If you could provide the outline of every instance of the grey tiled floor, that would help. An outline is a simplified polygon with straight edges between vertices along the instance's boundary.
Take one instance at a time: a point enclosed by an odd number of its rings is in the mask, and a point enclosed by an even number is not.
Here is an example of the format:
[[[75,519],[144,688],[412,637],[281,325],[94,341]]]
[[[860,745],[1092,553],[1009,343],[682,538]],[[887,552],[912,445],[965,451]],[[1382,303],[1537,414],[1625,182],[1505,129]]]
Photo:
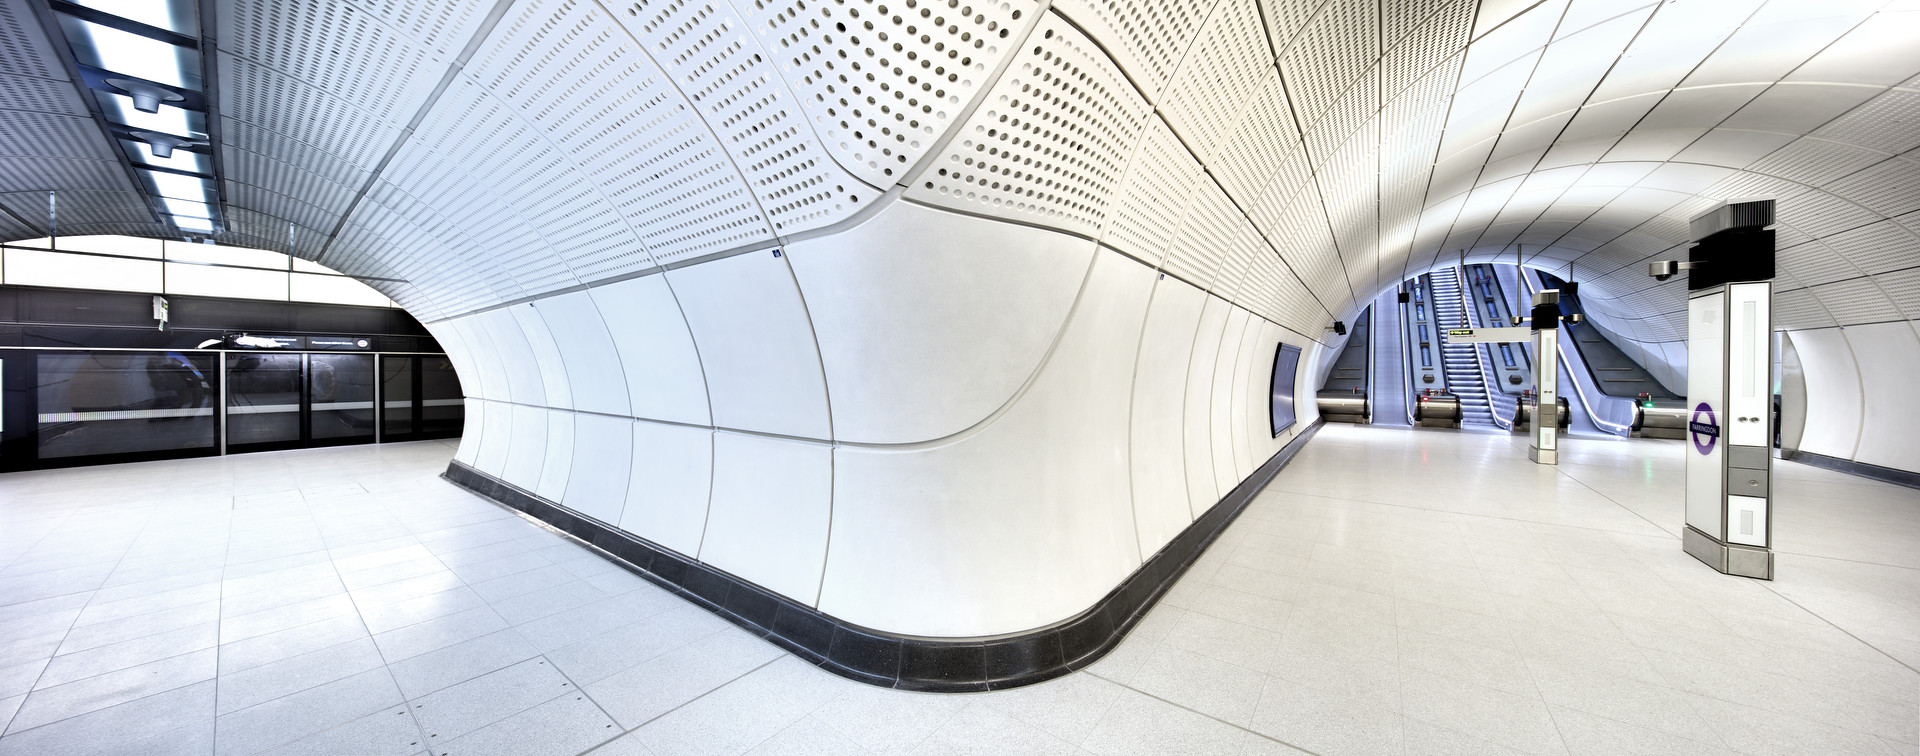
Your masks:
[[[1526,463],[1523,442],[1508,437],[1329,426],[1112,655],[1087,671],[1032,687],[981,695],[913,695],[857,685],[819,671],[660,591],[554,534],[437,479],[453,448],[428,442],[0,476],[0,754],[275,754],[1116,753],[1677,753],[1915,754],[1920,745],[1920,497],[1913,491],[1783,463],[1776,519],[1780,580],[1769,584],[1717,575],[1680,552],[1680,443],[1571,441],[1559,469]]]

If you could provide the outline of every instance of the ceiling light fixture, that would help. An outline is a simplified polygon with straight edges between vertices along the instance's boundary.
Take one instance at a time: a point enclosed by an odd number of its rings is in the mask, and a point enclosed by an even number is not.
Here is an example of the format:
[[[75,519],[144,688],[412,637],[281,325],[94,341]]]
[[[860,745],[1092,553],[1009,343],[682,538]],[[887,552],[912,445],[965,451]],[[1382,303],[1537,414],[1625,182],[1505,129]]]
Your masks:
[[[131,131],[129,135],[144,142],[154,157],[162,159],[171,158],[176,148],[188,148],[206,146],[205,142],[177,137],[170,134],[159,133],[146,131]]]
[[[175,103],[184,101],[184,96],[171,90],[143,81],[114,78],[107,78],[104,82],[127,93],[132,97],[135,109],[147,113],[157,113],[161,102]]]

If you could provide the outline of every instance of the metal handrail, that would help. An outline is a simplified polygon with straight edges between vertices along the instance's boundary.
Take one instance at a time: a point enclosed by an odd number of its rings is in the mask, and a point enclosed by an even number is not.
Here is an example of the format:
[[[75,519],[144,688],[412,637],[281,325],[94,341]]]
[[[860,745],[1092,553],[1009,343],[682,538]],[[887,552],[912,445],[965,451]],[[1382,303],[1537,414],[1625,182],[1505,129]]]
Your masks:
[[[1488,372],[1488,362],[1490,362],[1490,352],[1483,352],[1478,344],[1472,344],[1471,348],[1474,355],[1474,363],[1483,380],[1483,389],[1486,393],[1489,411],[1496,426],[1512,430],[1512,421],[1509,417],[1504,423],[1500,412],[1495,411],[1493,394],[1500,389]],[[1475,309],[1471,305],[1471,287],[1465,284],[1464,266],[1454,266],[1457,281],[1463,283],[1458,288],[1463,315],[1463,323],[1470,328],[1476,327]]]

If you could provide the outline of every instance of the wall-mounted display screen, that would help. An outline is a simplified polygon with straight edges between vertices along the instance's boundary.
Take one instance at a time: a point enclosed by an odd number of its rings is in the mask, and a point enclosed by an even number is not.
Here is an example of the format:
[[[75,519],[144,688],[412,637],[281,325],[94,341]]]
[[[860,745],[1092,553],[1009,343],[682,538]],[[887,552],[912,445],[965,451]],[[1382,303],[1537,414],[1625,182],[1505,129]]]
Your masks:
[[[1273,436],[1277,436],[1292,426],[1296,420],[1295,395],[1295,377],[1301,349],[1283,343],[1277,348],[1271,383],[1271,424]]]

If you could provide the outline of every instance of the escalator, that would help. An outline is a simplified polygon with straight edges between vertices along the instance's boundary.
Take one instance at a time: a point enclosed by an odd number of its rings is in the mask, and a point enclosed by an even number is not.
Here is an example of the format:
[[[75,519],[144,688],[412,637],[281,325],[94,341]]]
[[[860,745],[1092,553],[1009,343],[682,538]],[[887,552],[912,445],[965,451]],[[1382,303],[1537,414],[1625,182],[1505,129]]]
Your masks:
[[[1607,396],[1632,399],[1645,395],[1656,401],[1682,399],[1661,384],[1639,364],[1603,335],[1590,323],[1564,325],[1566,343],[1577,350],[1599,392]],[[1561,289],[1560,307],[1564,316],[1582,312],[1577,291],[1569,294],[1567,283],[1545,272],[1531,271],[1544,289]]]
[[[1473,344],[1443,340],[1440,348],[1447,390],[1457,398],[1461,408],[1460,427],[1492,431],[1502,429],[1502,425],[1497,423],[1480,361],[1480,354]],[[1441,268],[1428,275],[1434,301],[1436,323],[1442,331],[1473,328],[1470,314],[1463,305],[1458,268]]]
[[[1370,345],[1372,338],[1371,309],[1361,312],[1350,328],[1345,346],[1335,360],[1326,379],[1317,395],[1319,412],[1326,422],[1368,423]]]
[[[1398,303],[1399,291],[1387,291],[1370,306],[1371,321],[1369,329],[1371,360],[1369,399],[1372,404],[1371,420],[1373,424],[1408,426],[1412,424],[1409,396],[1409,377],[1403,322],[1405,305]]]

